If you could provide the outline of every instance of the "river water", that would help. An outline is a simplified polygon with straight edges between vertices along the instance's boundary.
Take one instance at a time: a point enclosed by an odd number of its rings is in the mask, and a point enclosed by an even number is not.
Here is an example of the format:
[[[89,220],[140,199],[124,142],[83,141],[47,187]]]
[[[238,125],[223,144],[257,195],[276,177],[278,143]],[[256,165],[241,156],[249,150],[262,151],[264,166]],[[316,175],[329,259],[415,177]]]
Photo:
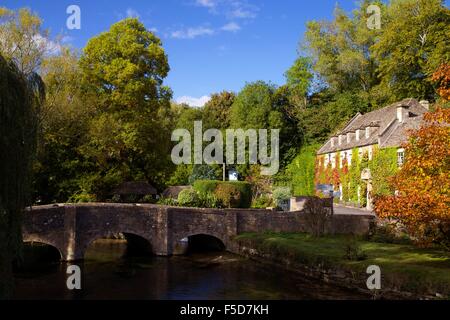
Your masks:
[[[86,254],[85,261],[78,264],[82,271],[82,290],[69,291],[66,286],[67,264],[45,260],[25,264],[15,273],[16,290],[15,299],[82,299],[86,300],[121,299],[145,299],[182,300],[225,299],[241,300],[258,299],[266,300],[279,299],[300,300],[309,299],[368,299],[359,294],[300,276],[275,267],[263,264],[225,252],[196,253],[185,256],[176,256],[168,258],[155,257],[123,258],[126,248],[126,242],[114,240],[99,240],[92,244]]]

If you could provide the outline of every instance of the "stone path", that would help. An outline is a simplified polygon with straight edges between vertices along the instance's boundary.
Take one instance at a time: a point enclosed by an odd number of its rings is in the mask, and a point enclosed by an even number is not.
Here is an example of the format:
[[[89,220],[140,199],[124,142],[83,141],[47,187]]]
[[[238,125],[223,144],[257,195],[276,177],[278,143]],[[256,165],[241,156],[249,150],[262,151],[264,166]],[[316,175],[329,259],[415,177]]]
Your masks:
[[[342,214],[359,215],[363,214],[364,215],[370,214],[372,215],[376,215],[371,211],[369,211],[365,209],[356,208],[343,206],[344,205],[334,204],[334,213],[337,214]]]

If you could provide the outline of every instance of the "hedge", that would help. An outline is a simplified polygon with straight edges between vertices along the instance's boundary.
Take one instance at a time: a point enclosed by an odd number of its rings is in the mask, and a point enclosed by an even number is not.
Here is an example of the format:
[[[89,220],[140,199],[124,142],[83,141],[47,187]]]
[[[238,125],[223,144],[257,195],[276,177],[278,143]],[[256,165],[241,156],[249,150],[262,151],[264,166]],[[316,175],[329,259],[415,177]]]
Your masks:
[[[221,194],[217,194],[218,187],[221,186],[218,190],[223,190],[229,187],[235,188],[239,191],[240,195],[240,200],[238,204],[233,205],[233,207],[242,208],[250,208],[252,199],[252,191],[251,184],[247,182],[237,181],[228,181],[206,180],[196,180],[193,186],[194,190],[202,194],[209,194],[214,195],[217,197],[222,196]]]

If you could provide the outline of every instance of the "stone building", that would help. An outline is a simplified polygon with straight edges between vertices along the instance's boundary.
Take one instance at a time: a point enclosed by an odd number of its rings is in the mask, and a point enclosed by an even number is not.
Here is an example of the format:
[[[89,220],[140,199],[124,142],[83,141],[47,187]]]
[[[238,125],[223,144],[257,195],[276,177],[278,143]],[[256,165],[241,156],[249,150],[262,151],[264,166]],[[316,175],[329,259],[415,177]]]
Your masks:
[[[368,155],[368,159],[371,160],[375,149],[392,148],[397,148],[397,160],[398,166],[402,166],[404,159],[404,151],[401,147],[403,143],[407,141],[407,131],[411,129],[415,129],[419,128],[424,114],[429,110],[429,103],[425,101],[418,102],[416,99],[409,98],[380,109],[364,114],[358,113],[347,123],[343,129],[333,136],[321,147],[317,153],[319,159],[319,163],[323,163],[326,168],[330,164],[333,169],[338,165],[341,169],[345,159],[349,167],[351,166],[353,152],[358,152],[359,160],[364,154]],[[372,189],[370,170],[364,170],[360,178],[367,182],[367,208],[371,210],[372,206],[370,196],[370,192]],[[342,199],[342,185],[334,186],[334,190],[340,190],[341,201]],[[335,159],[339,155],[339,159]]]

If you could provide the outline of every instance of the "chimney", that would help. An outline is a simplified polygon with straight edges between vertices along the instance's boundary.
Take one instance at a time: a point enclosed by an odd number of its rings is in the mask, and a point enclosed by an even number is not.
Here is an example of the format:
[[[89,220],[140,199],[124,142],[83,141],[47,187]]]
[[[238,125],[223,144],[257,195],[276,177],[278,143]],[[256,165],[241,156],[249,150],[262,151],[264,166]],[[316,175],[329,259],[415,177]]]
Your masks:
[[[430,104],[428,100],[422,100],[419,102],[425,109],[429,110],[430,106]]]
[[[409,115],[408,107],[403,106],[399,106],[398,108],[397,106],[397,120],[401,123],[405,122]]]

